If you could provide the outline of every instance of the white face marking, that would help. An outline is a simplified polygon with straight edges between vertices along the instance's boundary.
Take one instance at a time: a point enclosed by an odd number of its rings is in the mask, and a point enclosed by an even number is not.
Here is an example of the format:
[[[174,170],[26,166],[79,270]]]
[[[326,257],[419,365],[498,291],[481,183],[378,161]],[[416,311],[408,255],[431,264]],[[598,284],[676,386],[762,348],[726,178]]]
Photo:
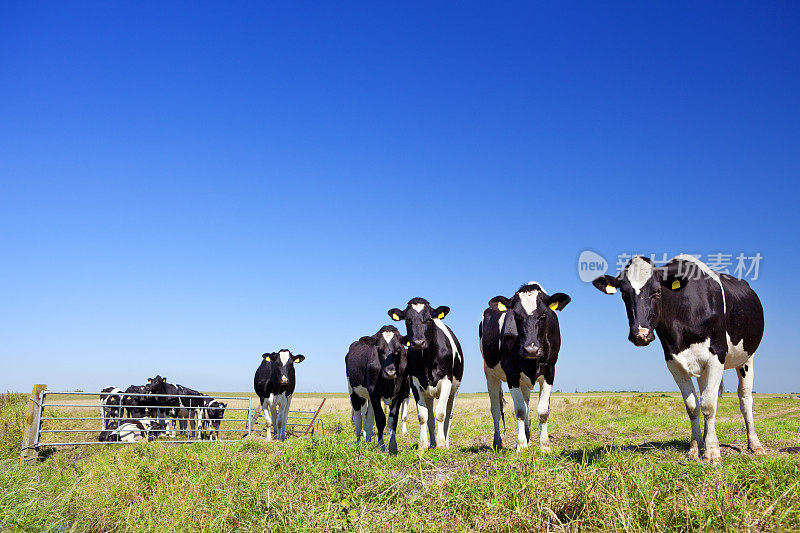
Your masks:
[[[651,264],[639,256],[635,256],[626,270],[626,275],[636,294],[637,295],[652,276],[653,272],[653,268]]]
[[[535,291],[523,292],[518,293],[520,300],[521,305],[527,314],[530,315],[536,310],[537,304],[537,298],[540,291]]]
[[[288,362],[290,355],[288,351],[280,351],[279,353],[279,357],[282,365],[284,365]]]
[[[414,310],[418,313],[421,313],[425,306],[425,304],[418,303],[416,304],[412,304],[411,307]]]
[[[444,333],[448,340],[453,354],[453,360],[454,362],[458,356],[459,361],[461,359],[461,355],[458,351],[456,347],[454,340],[449,330],[440,319],[436,318],[433,321],[438,328]]]
[[[389,331],[385,331],[381,333],[386,343],[389,344],[396,333]]]

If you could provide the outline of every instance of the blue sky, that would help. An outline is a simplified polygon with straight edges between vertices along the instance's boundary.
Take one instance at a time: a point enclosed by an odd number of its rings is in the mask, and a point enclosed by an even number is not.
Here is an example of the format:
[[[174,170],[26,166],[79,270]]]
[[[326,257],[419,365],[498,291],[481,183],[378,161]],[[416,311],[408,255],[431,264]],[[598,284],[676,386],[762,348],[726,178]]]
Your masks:
[[[184,3],[6,3],[0,7],[0,276],[0,389],[27,391],[38,381],[60,390],[141,383],[156,373],[203,390],[249,390],[261,353],[287,347],[308,357],[298,370],[299,391],[345,391],[343,359],[350,342],[388,322],[386,311],[418,295],[453,309],[447,319],[467,352],[463,391],[485,390],[476,326],[488,299],[533,279],[574,299],[561,314],[562,348],[554,387],[563,390],[675,390],[658,345],[637,349],[628,342],[624,305],[578,280],[577,257],[586,248],[612,258],[618,253],[761,253],[764,258],[755,287],[766,309],[766,330],[756,363],[756,391],[800,391],[797,341],[798,187],[800,168],[800,6],[796,3],[508,3],[296,4],[292,5]],[[737,386],[730,372],[726,388]]]

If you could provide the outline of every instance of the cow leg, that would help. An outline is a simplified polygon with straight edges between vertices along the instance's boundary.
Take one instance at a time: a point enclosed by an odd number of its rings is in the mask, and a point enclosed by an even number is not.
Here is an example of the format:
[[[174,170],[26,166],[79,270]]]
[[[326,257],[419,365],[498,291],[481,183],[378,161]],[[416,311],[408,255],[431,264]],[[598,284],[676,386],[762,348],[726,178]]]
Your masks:
[[[748,445],[748,450],[757,455],[762,455],[766,453],[756,433],[753,417],[753,402],[752,391],[754,378],[753,367],[753,356],[751,356],[746,363],[737,369],[737,375],[739,379],[738,393],[740,409],[744,418],[747,433]]]
[[[373,414],[375,421],[377,432],[377,445],[381,450],[385,450],[383,437],[386,424],[386,416],[383,407],[381,397],[377,394],[372,394],[370,397],[370,403],[373,407]]]
[[[724,367],[716,357],[712,357],[705,369],[702,376],[705,386],[702,391],[701,410],[705,418],[706,428],[706,432],[704,437],[705,445],[703,460],[715,463],[721,461],[721,456],[720,449],[715,427],[715,420],[720,384],[722,379]]]
[[[447,411],[444,426],[446,445],[449,449],[450,443],[450,434],[452,426],[452,420],[455,403],[458,391],[460,387],[460,382],[453,383],[447,403]]]
[[[366,442],[370,444],[373,433],[375,422],[375,406],[373,401],[367,401],[366,406],[365,426],[366,434]],[[380,408],[380,404],[378,404],[378,408]]]
[[[537,412],[540,426],[539,445],[541,451],[546,453],[551,451],[547,426],[549,415],[550,393],[551,395],[552,385],[548,383],[544,376],[539,377],[539,396],[537,408]]]
[[[272,441],[272,428],[273,422],[272,417],[270,411],[271,411],[268,399],[264,399],[261,406],[265,420],[265,437],[267,441]]]
[[[508,389],[513,401],[515,413],[517,419],[518,429],[516,451],[521,451],[527,448],[529,439],[525,436],[528,432],[527,427],[528,409],[528,405],[521,387],[518,386]]]
[[[521,387],[521,388],[526,408],[525,415],[525,420],[524,424],[525,430],[525,436],[529,447],[531,444],[530,423],[529,419],[530,411],[530,398],[532,390],[524,386]]]
[[[352,411],[352,419],[356,436],[357,445],[360,441],[362,430],[362,426],[363,418],[361,412],[364,402],[360,396],[351,392],[350,396]]]
[[[447,405],[450,398],[450,394],[452,387],[452,382],[447,378],[443,378],[440,383],[440,394],[436,404],[434,413],[437,427],[437,433],[435,437],[436,447],[447,447],[445,427],[445,421],[448,414],[447,409]]]
[[[420,433],[418,447],[419,453],[423,453],[429,449],[430,445],[428,429],[429,421],[429,409],[432,405],[432,400],[428,400],[426,393],[417,389],[418,391],[417,409],[420,428]]]
[[[402,404],[401,410],[402,428],[402,434],[407,434],[407,421],[408,409],[410,398],[410,394],[408,398],[407,396]]]
[[[502,449],[502,440],[500,430],[500,421],[502,414],[502,384],[501,380],[493,375],[490,375],[486,366],[484,364],[485,375],[486,373],[487,388],[490,400],[490,411],[492,416],[494,428],[493,447],[496,449]]]
[[[281,440],[286,440],[286,431],[291,402],[292,400],[292,395],[286,395],[285,400],[282,406],[281,436],[282,436]]]
[[[691,436],[689,453],[689,457],[697,459],[699,456],[699,450],[704,447],[704,442],[699,420],[701,413],[700,404],[696,394],[694,385],[689,374],[673,361],[668,361],[667,365],[682,395],[691,424]]]

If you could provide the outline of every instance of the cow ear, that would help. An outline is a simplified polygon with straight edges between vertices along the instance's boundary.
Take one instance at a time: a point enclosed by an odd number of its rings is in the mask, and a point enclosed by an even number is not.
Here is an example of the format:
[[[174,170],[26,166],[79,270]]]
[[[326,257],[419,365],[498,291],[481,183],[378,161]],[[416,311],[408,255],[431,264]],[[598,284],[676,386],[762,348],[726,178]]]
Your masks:
[[[148,383],[152,383],[153,379],[152,381],[152,378],[148,378],[147,381]]]
[[[388,315],[395,321],[399,321],[404,319],[405,315],[404,311],[402,311],[396,308],[395,308],[388,310]]]
[[[591,283],[599,290],[607,294],[614,294],[620,286],[620,282],[618,278],[608,275],[604,275],[596,278]]]
[[[511,308],[511,300],[503,296],[496,296],[488,302],[489,307],[495,310],[500,312],[504,312]]]
[[[411,340],[409,336],[405,336],[401,337],[401,343],[406,347],[410,347],[411,343]]]
[[[305,360],[305,356],[300,354],[297,354],[292,356],[293,361],[298,364]]]
[[[450,312],[450,308],[446,306],[440,306],[433,311],[433,316],[438,319],[442,319]]]
[[[162,377],[162,381],[163,383],[167,383],[167,379],[166,377]]]
[[[674,292],[682,291],[685,288],[692,276],[676,271],[670,271],[669,269],[665,269],[661,277],[661,285],[666,288]]]
[[[549,308],[554,311],[560,311],[570,303],[571,299],[569,296],[563,293],[556,293],[548,297],[547,303]]]
[[[359,339],[359,342],[373,346],[377,345],[377,341],[378,342],[376,338],[372,336],[364,336]]]

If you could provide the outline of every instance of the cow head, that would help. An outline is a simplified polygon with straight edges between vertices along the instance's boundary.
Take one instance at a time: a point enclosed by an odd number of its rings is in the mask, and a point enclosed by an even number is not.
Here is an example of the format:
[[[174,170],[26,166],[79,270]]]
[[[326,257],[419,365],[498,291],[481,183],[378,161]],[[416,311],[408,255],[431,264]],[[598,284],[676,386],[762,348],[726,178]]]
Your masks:
[[[635,346],[648,346],[655,338],[655,329],[658,325],[661,317],[662,305],[662,290],[681,291],[686,284],[688,277],[670,268],[656,268],[650,259],[635,255],[618,276],[603,275],[593,280],[593,285],[605,294],[614,294],[619,290],[626,307],[629,324],[629,339]]]
[[[558,321],[554,311],[560,311],[571,301],[570,297],[563,293],[556,293],[551,296],[536,282],[529,282],[521,287],[511,299],[499,295],[489,301],[489,306],[499,311],[508,313],[504,322],[503,333],[505,338],[517,338],[520,354],[523,358],[535,358],[547,352],[547,335],[552,321]]]
[[[272,379],[276,380],[281,385],[285,385],[294,379],[294,364],[302,362],[306,357],[300,354],[294,355],[287,349],[282,349],[277,352],[271,353],[265,353],[261,356],[266,363],[271,366],[271,373]]]
[[[404,339],[396,327],[389,325],[382,327],[379,332],[372,336],[361,337],[360,341],[376,347],[381,365],[381,377],[388,379],[394,379],[397,375],[406,351]]]
[[[144,393],[149,394],[164,394],[164,386],[167,382],[167,378],[158,375],[153,378],[148,378],[147,383],[143,389]]]
[[[413,349],[425,349],[429,347],[433,341],[436,327],[434,323],[434,319],[442,319],[449,313],[450,309],[446,306],[441,306],[437,308],[432,308],[428,301],[422,298],[414,298],[409,301],[405,310],[394,308],[388,311],[389,316],[396,321],[405,320],[407,331],[407,345]]]

